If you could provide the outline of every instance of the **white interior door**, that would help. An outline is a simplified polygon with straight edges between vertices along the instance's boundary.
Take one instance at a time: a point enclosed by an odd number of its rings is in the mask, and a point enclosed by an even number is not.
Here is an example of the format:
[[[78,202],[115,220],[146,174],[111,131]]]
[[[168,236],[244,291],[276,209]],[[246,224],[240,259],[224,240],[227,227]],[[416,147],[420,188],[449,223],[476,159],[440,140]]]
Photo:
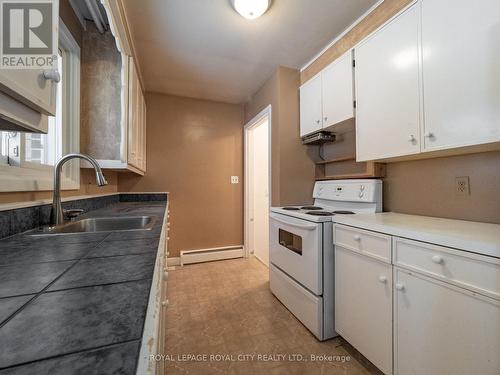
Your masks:
[[[264,119],[247,130],[247,144],[248,150],[247,155],[248,193],[246,198],[249,214],[248,237],[248,241],[247,245],[252,253],[264,264],[269,265],[269,123],[266,117]]]

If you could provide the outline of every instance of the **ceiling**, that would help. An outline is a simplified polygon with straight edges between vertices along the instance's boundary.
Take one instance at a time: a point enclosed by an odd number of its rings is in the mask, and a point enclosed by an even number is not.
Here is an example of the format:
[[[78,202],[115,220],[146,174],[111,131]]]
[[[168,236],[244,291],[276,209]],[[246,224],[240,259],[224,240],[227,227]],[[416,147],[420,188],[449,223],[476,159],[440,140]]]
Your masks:
[[[300,69],[305,64],[374,4],[378,0],[273,0],[271,8],[259,19],[247,20],[234,11],[229,0],[124,0],[125,8],[145,85],[147,91],[240,104],[248,100],[272,74],[278,65]]]

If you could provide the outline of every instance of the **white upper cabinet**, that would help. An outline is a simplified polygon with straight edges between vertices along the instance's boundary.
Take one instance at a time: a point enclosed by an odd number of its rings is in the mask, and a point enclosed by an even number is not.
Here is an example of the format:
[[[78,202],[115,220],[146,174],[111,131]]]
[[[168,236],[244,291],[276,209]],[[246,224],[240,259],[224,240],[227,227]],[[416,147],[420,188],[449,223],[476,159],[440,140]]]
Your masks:
[[[20,69],[13,68],[9,69],[0,69],[0,130],[26,131],[40,133],[46,133],[48,130],[47,116],[54,116],[56,112],[56,108],[57,86],[60,79],[60,73],[55,69]],[[51,37],[54,41],[58,41],[59,28],[58,21],[52,23]],[[53,14],[58,15],[58,1],[52,3],[53,8],[54,6]],[[37,55],[28,55],[26,56],[37,57]],[[13,55],[17,60],[17,55]]]
[[[352,50],[349,51],[336,60],[322,71],[322,98],[323,128],[354,117],[354,96],[353,65]]]
[[[423,58],[424,100],[425,115],[424,150],[428,151],[498,141],[500,140],[500,22],[499,0],[478,0],[469,4],[452,0],[422,0],[422,36]]]
[[[319,74],[300,87],[300,137],[322,129],[323,124],[322,119],[322,106],[321,93],[322,89],[321,80],[321,74]]]
[[[341,122],[354,117],[353,72],[353,64],[352,51],[350,50],[344,54],[303,85],[300,87],[300,135],[303,136]]]
[[[419,7],[414,5],[401,14],[363,41],[355,48],[356,64],[355,73],[356,95],[356,121],[357,161],[373,160],[418,153],[420,149],[420,121],[419,46],[418,34],[419,30]]]
[[[56,101],[58,78],[59,73],[55,70],[48,70],[26,69],[21,70],[11,69],[0,69],[0,90],[6,93],[36,111],[48,115],[55,115],[56,107]]]

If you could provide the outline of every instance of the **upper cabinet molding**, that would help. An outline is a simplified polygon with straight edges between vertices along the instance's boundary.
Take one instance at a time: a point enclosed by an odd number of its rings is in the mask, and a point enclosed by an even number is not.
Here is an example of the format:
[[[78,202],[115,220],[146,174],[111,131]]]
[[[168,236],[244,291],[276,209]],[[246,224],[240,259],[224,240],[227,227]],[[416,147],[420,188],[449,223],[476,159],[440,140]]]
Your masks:
[[[124,10],[122,0],[100,0],[106,11],[110,25],[111,31],[116,38],[118,50],[122,53],[128,56],[133,56],[131,38]]]
[[[135,47],[132,38],[128,21],[126,15],[125,7],[122,0],[100,0],[106,10],[111,30],[117,41],[117,45],[118,49],[121,53],[134,58],[140,84],[143,91],[145,91],[145,87],[139,64]]]

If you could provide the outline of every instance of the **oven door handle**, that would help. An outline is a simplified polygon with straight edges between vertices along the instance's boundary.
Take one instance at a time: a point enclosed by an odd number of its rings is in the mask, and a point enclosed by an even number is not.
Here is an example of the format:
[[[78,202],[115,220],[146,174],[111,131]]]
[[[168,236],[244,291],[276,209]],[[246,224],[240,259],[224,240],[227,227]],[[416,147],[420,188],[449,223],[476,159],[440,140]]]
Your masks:
[[[317,225],[315,224],[299,224],[291,222],[288,221],[277,216],[278,215],[271,214],[270,217],[274,220],[283,224],[292,226],[297,228],[311,231],[317,229]]]

